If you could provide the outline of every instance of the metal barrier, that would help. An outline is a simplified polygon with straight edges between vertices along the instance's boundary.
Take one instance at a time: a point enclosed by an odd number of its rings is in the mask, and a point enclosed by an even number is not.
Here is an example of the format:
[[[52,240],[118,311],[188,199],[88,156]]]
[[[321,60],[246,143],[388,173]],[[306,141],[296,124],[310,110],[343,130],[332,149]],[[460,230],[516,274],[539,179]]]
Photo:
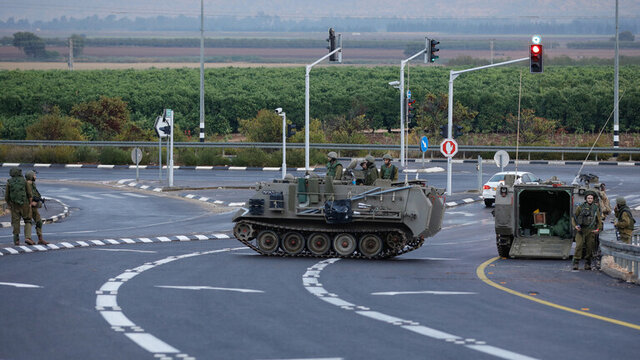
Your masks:
[[[600,248],[603,255],[609,255],[613,257],[615,264],[625,269],[630,273],[636,283],[640,282],[639,264],[640,262],[640,229],[636,228],[632,234],[631,244],[628,244],[618,241],[616,230],[605,230],[600,235]]]

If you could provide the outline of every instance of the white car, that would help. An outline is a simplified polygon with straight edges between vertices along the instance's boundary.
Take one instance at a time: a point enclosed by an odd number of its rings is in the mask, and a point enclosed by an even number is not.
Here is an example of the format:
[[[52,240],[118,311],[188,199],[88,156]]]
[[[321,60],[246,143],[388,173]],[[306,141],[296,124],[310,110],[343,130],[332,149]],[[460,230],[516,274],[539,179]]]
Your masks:
[[[484,184],[483,188],[482,197],[484,201],[486,207],[490,207],[495,201],[496,189],[499,185],[504,182],[505,175],[511,174],[516,175],[516,183],[538,183],[539,180],[537,176],[529,172],[513,171],[509,171],[505,172],[499,172],[495,174]]]

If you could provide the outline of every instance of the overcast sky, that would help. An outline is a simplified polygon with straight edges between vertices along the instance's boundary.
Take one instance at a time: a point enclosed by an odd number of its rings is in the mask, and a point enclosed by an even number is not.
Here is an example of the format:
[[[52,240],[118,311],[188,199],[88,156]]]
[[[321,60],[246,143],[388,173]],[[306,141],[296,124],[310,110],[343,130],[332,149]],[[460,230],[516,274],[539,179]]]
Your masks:
[[[414,18],[437,17],[460,17],[464,18],[487,17],[525,18],[536,17],[559,20],[576,17],[592,17],[613,18],[615,14],[615,0],[323,0],[319,1],[309,0],[204,0],[205,16],[235,16],[265,14],[293,18],[316,18],[325,16],[338,17],[352,16],[363,17],[407,17]],[[34,20],[49,20],[63,16],[79,18],[95,15],[102,17],[113,15],[120,17],[154,17],[160,15],[171,16],[175,15],[198,16],[200,12],[200,0],[0,0],[0,19],[5,20],[9,18]],[[620,0],[620,16],[632,17],[640,17],[640,0]]]

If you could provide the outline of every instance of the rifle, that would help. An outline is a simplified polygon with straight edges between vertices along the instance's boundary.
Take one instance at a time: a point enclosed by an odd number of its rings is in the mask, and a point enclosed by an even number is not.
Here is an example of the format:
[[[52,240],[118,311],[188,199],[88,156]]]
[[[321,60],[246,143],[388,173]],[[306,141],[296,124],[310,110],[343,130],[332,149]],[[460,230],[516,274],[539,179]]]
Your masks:
[[[43,197],[36,196],[31,199],[35,202],[42,202],[43,206],[44,206],[45,210],[48,210],[46,204],[47,199]]]

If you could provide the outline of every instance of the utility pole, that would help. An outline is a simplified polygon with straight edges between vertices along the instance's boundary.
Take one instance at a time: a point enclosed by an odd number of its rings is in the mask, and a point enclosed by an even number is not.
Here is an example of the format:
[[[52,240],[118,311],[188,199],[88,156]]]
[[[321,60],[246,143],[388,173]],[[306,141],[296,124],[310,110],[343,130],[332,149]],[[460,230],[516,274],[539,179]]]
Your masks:
[[[618,16],[619,12],[618,7],[618,0],[616,0],[615,17],[616,17],[615,36],[615,58],[614,65],[615,69],[614,80],[614,133],[613,138],[614,144],[614,148],[619,148],[619,29]],[[612,155],[617,158],[618,154],[616,153]]]
[[[204,129],[205,125],[205,121],[204,98],[204,29],[203,0],[201,0],[201,24],[200,55],[200,134],[199,141],[204,143],[205,131]]]
[[[71,72],[73,69],[73,40],[70,36],[69,41],[69,53],[68,68]]]

